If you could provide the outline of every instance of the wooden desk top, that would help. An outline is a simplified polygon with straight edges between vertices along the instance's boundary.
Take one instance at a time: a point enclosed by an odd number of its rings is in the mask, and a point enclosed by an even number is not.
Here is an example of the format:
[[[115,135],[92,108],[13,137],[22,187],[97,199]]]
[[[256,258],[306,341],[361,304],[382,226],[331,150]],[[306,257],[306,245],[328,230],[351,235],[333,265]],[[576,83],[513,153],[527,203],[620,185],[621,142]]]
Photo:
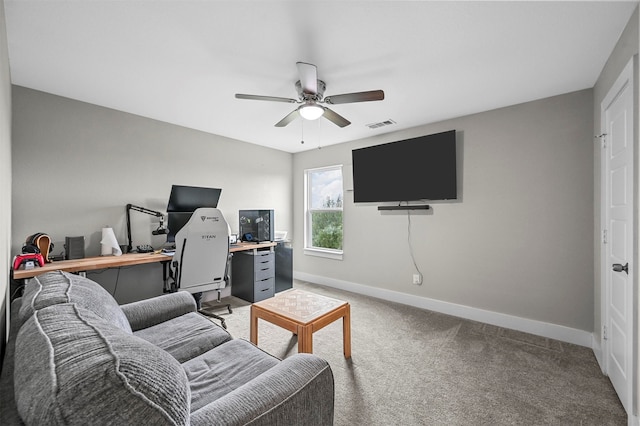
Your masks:
[[[151,263],[170,261],[172,257],[163,254],[149,253],[130,253],[119,256],[101,256],[78,259],[55,261],[42,266],[27,270],[23,269],[13,270],[13,279],[23,279],[28,278],[48,272],[57,270],[61,270],[69,272],[80,272],[92,270]]]
[[[241,242],[236,244],[232,244],[230,247],[230,252],[232,253],[242,251],[256,250],[269,248],[274,247],[278,244],[275,242],[267,242],[255,243]]]
[[[103,269],[152,263],[168,262],[172,260],[172,256],[155,252],[153,253],[129,253],[118,256],[99,256],[80,259],[64,260],[47,263],[41,267],[27,270],[21,269],[13,270],[13,279],[23,279],[28,278],[48,272],[57,270],[61,270],[73,273],[99,269]],[[230,246],[230,252],[234,252],[263,249],[273,247],[278,244],[274,242],[266,242],[262,243],[241,243]]]

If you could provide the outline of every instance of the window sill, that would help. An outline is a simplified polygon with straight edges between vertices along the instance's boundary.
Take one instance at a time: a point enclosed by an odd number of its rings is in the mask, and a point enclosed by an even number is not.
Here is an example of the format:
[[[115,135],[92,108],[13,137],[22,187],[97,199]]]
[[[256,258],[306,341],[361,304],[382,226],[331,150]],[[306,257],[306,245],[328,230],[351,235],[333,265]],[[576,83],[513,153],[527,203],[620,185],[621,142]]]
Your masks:
[[[331,250],[325,250],[317,248],[304,248],[304,254],[307,255],[327,258],[337,260],[343,260],[343,251]]]

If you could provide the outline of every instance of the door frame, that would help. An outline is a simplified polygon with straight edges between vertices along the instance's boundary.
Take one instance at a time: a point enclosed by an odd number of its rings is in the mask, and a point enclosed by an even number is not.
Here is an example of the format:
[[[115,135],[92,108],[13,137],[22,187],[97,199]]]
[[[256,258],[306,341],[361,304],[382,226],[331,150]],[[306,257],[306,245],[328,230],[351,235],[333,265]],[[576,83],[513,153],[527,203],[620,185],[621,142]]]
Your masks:
[[[606,111],[625,87],[629,86],[632,94],[633,110],[631,114],[632,119],[636,120],[637,108],[634,89],[634,63],[635,57],[632,57],[608,91],[600,106],[601,117],[600,128],[600,135],[596,136],[600,141],[600,235],[600,310],[601,314],[600,323],[600,351],[602,358],[600,366],[604,374],[608,376],[609,355],[610,353],[604,330],[609,323],[609,280],[608,275],[610,268],[605,233],[608,226],[608,177],[607,156],[602,144],[607,135]],[[637,275],[635,271],[635,265],[640,265],[637,261],[638,257],[637,232],[638,232],[637,194],[639,186],[638,181],[638,145],[636,141],[636,130],[634,124],[631,138],[633,150],[631,154],[631,162],[633,169],[633,187],[631,203],[633,207],[632,222],[632,252],[629,259],[632,294],[632,318],[633,330],[626,355],[631,359],[631,366],[630,375],[632,379],[630,401],[631,406],[628,415],[629,424],[639,425],[637,412],[639,403],[638,384],[638,325],[638,302]]]

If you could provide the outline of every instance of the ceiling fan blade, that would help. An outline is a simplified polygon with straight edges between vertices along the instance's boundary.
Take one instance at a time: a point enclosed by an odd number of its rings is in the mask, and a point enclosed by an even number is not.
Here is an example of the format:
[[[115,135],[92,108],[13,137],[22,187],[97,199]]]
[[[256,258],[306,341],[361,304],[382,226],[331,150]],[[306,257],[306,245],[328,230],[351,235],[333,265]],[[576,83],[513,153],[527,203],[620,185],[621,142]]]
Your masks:
[[[277,123],[276,122],[275,127],[284,127],[294,120],[299,116],[298,109],[297,109],[295,110],[294,110]]]
[[[240,99],[252,100],[271,101],[278,102],[295,103],[299,101],[291,98],[286,98],[269,96],[265,96],[245,94],[235,94],[235,98]]]
[[[316,95],[318,91],[317,82],[317,69],[315,65],[302,62],[298,62],[296,63],[298,70],[298,72],[302,89],[304,93]]]
[[[360,92],[344,94],[330,96],[325,98],[323,102],[330,104],[338,104],[351,103],[384,100],[384,90],[373,90],[375,91]]]
[[[324,107],[324,112],[323,116],[329,120],[330,121],[342,128],[347,126],[352,123],[346,119],[332,110],[328,108]]]

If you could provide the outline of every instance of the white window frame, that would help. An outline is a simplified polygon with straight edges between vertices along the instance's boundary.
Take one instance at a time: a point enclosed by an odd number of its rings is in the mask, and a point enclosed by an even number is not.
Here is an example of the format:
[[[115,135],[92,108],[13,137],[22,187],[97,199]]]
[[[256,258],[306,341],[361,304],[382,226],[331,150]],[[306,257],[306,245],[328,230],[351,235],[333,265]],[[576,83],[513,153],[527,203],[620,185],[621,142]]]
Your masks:
[[[340,210],[343,214],[343,245],[344,243],[344,173],[343,165],[335,165],[309,169],[304,170],[304,254],[338,260],[343,260],[343,249],[334,249],[315,247],[311,246],[312,240],[312,226],[311,213],[317,211],[333,211]],[[311,183],[310,174],[316,172],[329,170],[340,170],[343,182],[342,207],[329,209],[310,209]]]

